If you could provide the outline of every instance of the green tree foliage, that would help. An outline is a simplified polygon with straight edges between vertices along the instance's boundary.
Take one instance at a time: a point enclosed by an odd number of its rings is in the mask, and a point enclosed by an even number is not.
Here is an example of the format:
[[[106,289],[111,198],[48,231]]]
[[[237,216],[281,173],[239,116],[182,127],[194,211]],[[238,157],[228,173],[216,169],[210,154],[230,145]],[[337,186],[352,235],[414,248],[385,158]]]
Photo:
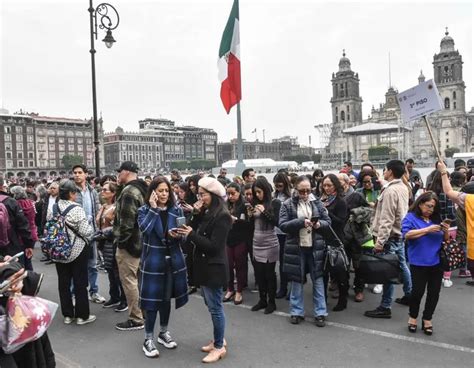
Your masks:
[[[445,149],[445,156],[448,158],[453,157],[454,153],[456,153],[460,152],[460,149],[456,147],[450,147]]]
[[[80,155],[64,155],[61,160],[64,168],[69,171],[71,170],[74,165],[83,164],[83,157]]]

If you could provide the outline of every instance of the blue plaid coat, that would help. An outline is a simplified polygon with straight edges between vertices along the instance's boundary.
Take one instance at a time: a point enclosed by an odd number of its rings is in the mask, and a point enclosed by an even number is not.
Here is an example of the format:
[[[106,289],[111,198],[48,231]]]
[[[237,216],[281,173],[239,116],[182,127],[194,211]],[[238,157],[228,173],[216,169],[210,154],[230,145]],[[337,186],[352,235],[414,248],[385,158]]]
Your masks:
[[[168,254],[171,258],[172,287],[171,298],[175,298],[175,302],[176,308],[180,308],[186,304],[188,300],[187,287],[187,274],[184,256],[181,249],[180,241],[170,238],[166,238],[165,230],[163,228],[159,209],[153,209],[149,205],[145,205],[139,208],[138,215],[138,223],[142,236],[143,246],[140,265],[140,305],[143,310],[158,310],[159,304],[164,301],[168,300],[170,293],[165,289],[167,265],[165,258]],[[172,207],[167,210],[168,216],[168,229],[176,228],[176,218],[184,215],[180,207]]]

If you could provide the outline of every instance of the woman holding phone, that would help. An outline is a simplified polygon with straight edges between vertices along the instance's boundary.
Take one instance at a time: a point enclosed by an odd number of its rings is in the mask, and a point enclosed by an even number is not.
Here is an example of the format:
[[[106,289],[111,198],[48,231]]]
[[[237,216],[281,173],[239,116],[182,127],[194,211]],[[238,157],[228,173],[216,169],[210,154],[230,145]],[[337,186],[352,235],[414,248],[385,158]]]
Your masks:
[[[188,301],[186,268],[184,257],[181,248],[182,236],[177,233],[177,228],[183,217],[183,211],[175,203],[171,185],[165,177],[159,176],[153,180],[149,186],[144,206],[140,207],[138,214],[138,224],[142,235],[143,247],[140,265],[140,304],[145,316],[145,340],[143,346],[143,350],[146,356],[150,358],[159,357],[159,352],[154,342],[154,329],[158,311],[160,315],[160,331],[157,339],[158,343],[169,349],[177,348],[177,344],[168,331],[168,325],[171,308],[171,298],[175,298],[176,309],[185,305]]]
[[[420,195],[414,203],[402,222],[402,233],[408,245],[407,249],[410,262],[410,269],[413,283],[409,307],[408,330],[413,333],[417,331],[417,321],[421,300],[427,289],[426,301],[422,319],[422,329],[426,335],[433,335],[432,317],[438,302],[443,276],[443,272],[440,261],[439,252],[441,248],[443,239],[448,233],[450,220],[441,221],[439,200],[435,192],[429,191]]]
[[[225,327],[225,317],[223,305],[223,288],[227,286],[228,276],[226,250],[227,237],[232,225],[232,220],[224,200],[227,191],[217,179],[209,177],[204,177],[198,181],[198,191],[199,199],[195,204],[195,213],[191,222],[192,226],[184,226],[176,230],[195,246],[194,269],[195,267],[194,278],[196,285],[200,285],[204,301],[207,306],[212,319],[214,339],[207,345],[200,350],[209,354],[201,361],[208,363],[216,362],[226,356],[226,343],[224,339]]]

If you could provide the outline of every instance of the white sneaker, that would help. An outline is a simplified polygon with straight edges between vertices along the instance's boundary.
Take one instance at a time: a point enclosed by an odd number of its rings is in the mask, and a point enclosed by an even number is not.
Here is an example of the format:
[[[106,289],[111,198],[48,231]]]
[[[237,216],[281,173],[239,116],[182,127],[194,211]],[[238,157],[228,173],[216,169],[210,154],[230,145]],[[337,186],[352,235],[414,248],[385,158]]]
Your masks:
[[[69,317],[64,317],[64,324],[68,324],[67,325],[71,324],[74,320],[73,318]]]
[[[102,304],[105,303],[106,299],[98,293],[93,293],[89,295],[89,300],[93,302],[98,304]]]
[[[142,349],[146,356],[146,357],[153,358],[157,357],[159,356],[159,352],[154,343],[153,339],[146,339],[144,342]]]
[[[373,288],[373,293],[377,294],[381,294],[383,290],[383,285],[381,284],[376,284]]]
[[[87,319],[77,318],[76,323],[78,325],[83,325],[91,323],[95,321],[96,320],[96,316],[94,315],[89,315],[89,317]]]
[[[453,282],[449,279],[447,278],[443,278],[443,281],[442,282],[444,287],[447,288],[451,287],[453,284]]]
[[[158,343],[164,346],[168,349],[173,349],[177,347],[177,344],[171,336],[168,330],[167,332],[160,332],[157,339]]]

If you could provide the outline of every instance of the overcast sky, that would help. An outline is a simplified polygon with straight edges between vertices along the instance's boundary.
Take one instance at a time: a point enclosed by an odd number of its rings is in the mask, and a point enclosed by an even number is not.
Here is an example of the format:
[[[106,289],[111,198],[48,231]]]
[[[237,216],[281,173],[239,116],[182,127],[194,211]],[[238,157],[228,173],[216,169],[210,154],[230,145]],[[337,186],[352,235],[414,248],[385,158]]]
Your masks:
[[[244,139],[256,139],[251,131],[257,127],[260,140],[264,128],[267,141],[284,135],[296,135],[301,143],[308,145],[308,135],[312,136],[313,147],[319,142],[313,124],[330,122],[331,74],[338,71],[338,63],[344,48],[354,71],[359,73],[364,120],[370,112],[372,105],[379,106],[388,87],[388,53],[391,52],[392,84],[401,91],[415,86],[421,68],[427,79],[433,78],[432,61],[447,26],[464,61],[463,73],[466,86],[466,104],[468,111],[474,104],[473,25],[474,9],[471,1],[416,2],[388,1],[338,2],[275,0],[240,0],[242,87],[242,121]],[[120,12],[121,22],[113,34],[117,42],[110,51],[100,40],[106,35],[100,31],[96,54],[98,110],[102,112],[106,131],[112,131],[119,125],[126,130],[138,130],[138,120],[146,118],[168,118],[180,125],[186,124],[214,128],[219,136],[219,141],[227,141],[236,136],[236,117],[235,108],[227,116],[219,97],[220,86],[217,76],[217,62],[220,39],[232,5],[233,0],[150,0],[146,1],[109,0]],[[11,112],[21,109],[37,112],[41,115],[86,118],[92,116],[90,49],[88,0],[45,1],[41,0],[0,0],[1,43],[0,56],[0,104]]]

